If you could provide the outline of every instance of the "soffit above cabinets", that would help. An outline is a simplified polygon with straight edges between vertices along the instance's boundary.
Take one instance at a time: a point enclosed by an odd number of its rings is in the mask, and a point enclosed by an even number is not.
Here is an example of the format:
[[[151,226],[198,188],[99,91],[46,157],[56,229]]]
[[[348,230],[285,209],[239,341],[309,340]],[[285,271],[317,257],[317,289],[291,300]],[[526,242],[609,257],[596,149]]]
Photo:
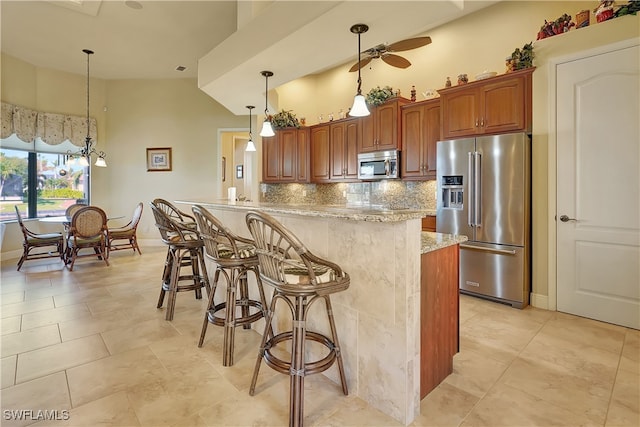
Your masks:
[[[264,105],[264,79],[260,75],[261,70],[274,71],[274,76],[269,78],[269,89],[299,78],[317,73],[357,59],[357,39],[349,30],[354,23],[366,23],[370,30],[362,36],[362,50],[381,43],[389,43],[418,35],[447,22],[496,3],[495,1],[436,0],[432,1],[351,1],[273,1],[229,37],[201,58],[198,63],[198,87],[235,114],[246,114],[246,104]]]

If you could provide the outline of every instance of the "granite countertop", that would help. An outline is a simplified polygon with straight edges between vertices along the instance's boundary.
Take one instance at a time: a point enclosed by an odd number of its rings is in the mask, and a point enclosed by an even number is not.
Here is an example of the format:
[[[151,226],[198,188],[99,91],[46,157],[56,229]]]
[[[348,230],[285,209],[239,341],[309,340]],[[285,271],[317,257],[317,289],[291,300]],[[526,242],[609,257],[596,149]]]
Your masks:
[[[467,236],[461,235],[454,235],[432,232],[421,232],[421,254],[427,253],[433,251],[464,242],[468,240]]]
[[[386,209],[382,207],[360,206],[330,205],[310,205],[280,204],[250,201],[252,202],[243,201],[231,202],[225,199],[219,200],[175,200],[176,203],[195,205],[193,204],[199,204],[205,207],[213,207],[225,209],[242,210],[258,210],[269,213],[293,214],[303,216],[308,216],[328,218],[334,218],[358,221],[379,222],[396,222],[422,218],[434,214],[433,210],[391,209]]]

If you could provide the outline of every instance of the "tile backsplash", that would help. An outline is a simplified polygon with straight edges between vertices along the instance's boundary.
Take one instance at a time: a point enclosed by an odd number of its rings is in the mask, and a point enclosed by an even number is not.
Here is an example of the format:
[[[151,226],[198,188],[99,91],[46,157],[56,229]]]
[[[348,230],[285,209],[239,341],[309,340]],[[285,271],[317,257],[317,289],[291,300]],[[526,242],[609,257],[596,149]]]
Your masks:
[[[382,180],[383,181],[348,183],[316,184],[260,184],[260,202],[273,203],[300,204],[339,205],[354,206],[372,206],[391,209],[436,209],[436,181],[416,181]]]

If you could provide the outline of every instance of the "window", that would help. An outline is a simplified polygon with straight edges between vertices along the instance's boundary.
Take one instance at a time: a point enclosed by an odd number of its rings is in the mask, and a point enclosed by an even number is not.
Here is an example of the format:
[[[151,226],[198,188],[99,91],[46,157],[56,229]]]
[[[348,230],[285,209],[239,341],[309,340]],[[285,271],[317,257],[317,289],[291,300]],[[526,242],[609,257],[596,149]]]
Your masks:
[[[87,168],[77,165],[69,165],[67,155],[58,153],[36,152],[4,148],[0,148],[0,220],[16,220],[14,205],[18,206],[24,218],[64,215],[67,206],[74,203],[79,199],[85,198],[84,188],[87,177]]]

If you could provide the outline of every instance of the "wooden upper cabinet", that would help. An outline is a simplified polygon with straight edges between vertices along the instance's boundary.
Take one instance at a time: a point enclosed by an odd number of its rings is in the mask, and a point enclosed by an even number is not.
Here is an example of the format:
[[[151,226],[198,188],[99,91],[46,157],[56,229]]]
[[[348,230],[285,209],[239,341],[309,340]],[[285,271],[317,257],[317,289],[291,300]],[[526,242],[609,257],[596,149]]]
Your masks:
[[[357,174],[358,137],[360,133],[360,123],[358,119],[349,119],[336,122],[330,124],[330,181],[348,181],[357,180]]]
[[[403,106],[401,114],[401,142],[401,178],[411,180],[434,179],[436,175],[436,148],[437,142],[440,138],[440,102],[437,98]]]
[[[308,128],[288,128],[275,130],[275,136],[262,139],[263,165],[263,182],[279,183],[308,181],[308,154],[309,132]]]
[[[359,152],[368,152],[400,149],[401,138],[400,111],[401,106],[409,103],[410,101],[404,98],[394,98],[377,107],[370,107],[371,115],[360,118],[361,126],[361,141],[359,147]]]
[[[310,161],[311,182],[329,182],[330,178],[330,172],[329,168],[330,164],[330,127],[327,123],[326,125],[319,125],[311,127],[310,136]]]
[[[535,68],[530,68],[487,79],[453,87],[439,90],[441,97],[441,122],[443,139],[449,139],[486,134],[494,134],[521,131],[530,132],[532,111],[531,102],[531,74]]]

